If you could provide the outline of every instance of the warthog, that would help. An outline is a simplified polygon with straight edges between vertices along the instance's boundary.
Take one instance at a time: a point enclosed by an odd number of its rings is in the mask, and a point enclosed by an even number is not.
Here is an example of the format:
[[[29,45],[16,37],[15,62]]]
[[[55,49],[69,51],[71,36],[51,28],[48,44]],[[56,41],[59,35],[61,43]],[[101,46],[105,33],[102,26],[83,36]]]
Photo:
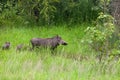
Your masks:
[[[18,46],[17,44],[16,51],[21,51],[23,47],[23,44],[19,44]]]
[[[67,44],[64,40],[63,41],[61,37],[57,35],[58,36],[55,36],[51,38],[33,38],[31,39],[32,49],[36,48],[34,47],[39,47],[50,48],[51,50],[55,50],[54,49],[58,47],[56,46],[63,45],[67,45]]]
[[[31,51],[32,49],[31,50],[30,46],[24,44],[20,44],[16,46],[16,51],[22,51],[27,50]]]
[[[11,48],[10,47],[10,42],[5,42],[3,46],[2,47],[3,50]]]

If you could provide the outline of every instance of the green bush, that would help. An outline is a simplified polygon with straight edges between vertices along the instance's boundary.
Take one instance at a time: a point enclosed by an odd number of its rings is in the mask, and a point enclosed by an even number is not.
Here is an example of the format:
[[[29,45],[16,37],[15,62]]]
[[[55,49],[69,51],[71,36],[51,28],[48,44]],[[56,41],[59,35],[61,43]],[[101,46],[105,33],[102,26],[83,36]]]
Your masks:
[[[113,17],[107,14],[100,13],[100,14],[95,22],[95,26],[93,27],[88,27],[86,30],[86,32],[88,36],[86,37],[89,39],[87,39],[89,43],[92,48],[99,52],[108,53],[111,51],[109,50],[113,48],[112,47],[113,43],[111,46],[111,42],[110,39],[114,38],[112,37],[113,33],[114,35],[115,27],[113,23]]]

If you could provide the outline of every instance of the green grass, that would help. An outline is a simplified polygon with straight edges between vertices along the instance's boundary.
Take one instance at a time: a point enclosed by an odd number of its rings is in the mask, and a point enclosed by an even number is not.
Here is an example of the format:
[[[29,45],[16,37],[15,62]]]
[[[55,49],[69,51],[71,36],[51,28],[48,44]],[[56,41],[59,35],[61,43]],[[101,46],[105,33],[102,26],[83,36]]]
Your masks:
[[[55,27],[57,26],[43,27],[35,27],[37,26],[31,27],[8,27],[0,28],[0,45],[2,46],[4,42],[9,41],[11,42],[11,46],[10,50],[0,50],[0,80],[120,80],[120,61],[112,60],[108,61],[108,60],[105,61],[100,63],[96,58],[96,53],[90,49],[87,45],[81,43],[82,38],[85,36],[84,29],[88,26],[86,25],[83,25],[79,26],[75,26],[71,27],[61,26]],[[34,37],[39,37],[43,38],[50,37],[57,35],[57,34],[61,36],[68,44],[67,46],[59,46],[55,52],[56,53],[55,55],[51,54],[49,50],[39,50],[31,51],[25,50],[20,52],[16,52],[15,49],[16,45],[22,43],[26,45],[30,46],[30,39]]]

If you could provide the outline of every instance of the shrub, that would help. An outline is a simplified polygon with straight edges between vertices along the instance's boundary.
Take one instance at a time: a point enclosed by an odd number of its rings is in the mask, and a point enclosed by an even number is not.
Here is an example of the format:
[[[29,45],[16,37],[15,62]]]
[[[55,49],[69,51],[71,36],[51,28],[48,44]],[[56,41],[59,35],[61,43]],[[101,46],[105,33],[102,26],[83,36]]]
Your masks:
[[[87,34],[87,38],[86,39],[90,46],[91,47],[93,47],[91,48],[98,52],[101,52],[103,54],[104,53],[105,54],[109,54],[110,53],[112,48],[113,48],[114,43],[112,43],[112,41],[110,40],[112,40],[115,29],[115,27],[113,21],[114,20],[112,16],[107,14],[100,13],[95,22],[94,21],[95,25],[94,27],[88,27],[85,31]]]

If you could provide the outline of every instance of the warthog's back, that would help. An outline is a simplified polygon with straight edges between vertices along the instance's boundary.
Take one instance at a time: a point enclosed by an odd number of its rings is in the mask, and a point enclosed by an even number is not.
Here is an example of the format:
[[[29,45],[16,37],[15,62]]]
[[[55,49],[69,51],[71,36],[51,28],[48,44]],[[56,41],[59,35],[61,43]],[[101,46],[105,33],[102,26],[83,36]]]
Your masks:
[[[52,42],[53,41],[49,38],[33,38],[31,41],[32,45],[39,46],[49,46]]]

